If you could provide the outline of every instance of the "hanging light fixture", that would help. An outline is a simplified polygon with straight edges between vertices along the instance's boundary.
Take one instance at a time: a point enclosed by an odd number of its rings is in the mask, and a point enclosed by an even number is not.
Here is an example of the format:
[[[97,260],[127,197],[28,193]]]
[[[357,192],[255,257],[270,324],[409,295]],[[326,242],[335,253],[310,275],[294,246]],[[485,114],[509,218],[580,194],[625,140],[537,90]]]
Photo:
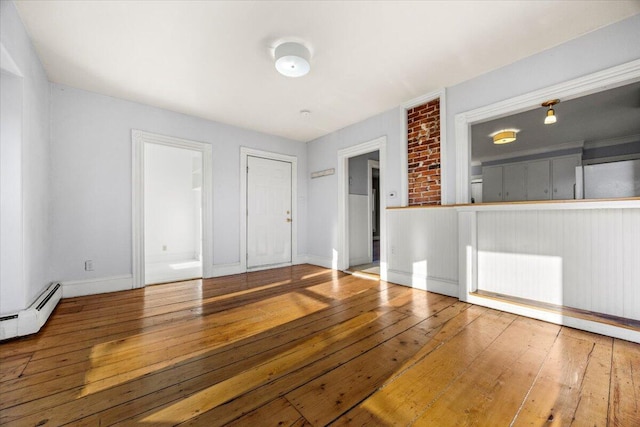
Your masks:
[[[506,129],[497,132],[491,135],[493,139],[493,143],[497,145],[506,144],[516,141],[516,135],[517,131],[513,129]]]
[[[306,75],[310,70],[310,53],[308,49],[301,44],[294,42],[286,42],[279,45],[275,49],[275,66],[278,72],[287,77],[300,77]]]
[[[555,115],[555,110],[554,112],[553,106],[559,103],[561,101],[558,99],[552,99],[554,100],[549,100],[542,103],[542,107],[544,107],[548,108],[544,122],[545,125],[557,123],[557,119]]]

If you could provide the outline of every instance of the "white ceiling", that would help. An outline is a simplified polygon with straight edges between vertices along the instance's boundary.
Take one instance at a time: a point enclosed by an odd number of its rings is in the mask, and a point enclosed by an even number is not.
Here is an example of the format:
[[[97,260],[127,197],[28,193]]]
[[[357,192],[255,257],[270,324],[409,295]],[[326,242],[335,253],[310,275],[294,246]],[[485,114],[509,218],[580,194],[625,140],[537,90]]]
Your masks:
[[[16,4],[51,81],[83,89],[305,142],[357,122],[439,88],[451,86],[640,12],[640,1],[427,1],[421,2],[351,1],[282,1],[230,2],[188,1],[17,1]],[[280,41],[301,41],[311,49],[313,70],[306,76],[295,79],[279,76],[273,65],[273,49]],[[312,114],[305,118],[299,112],[305,108]]]

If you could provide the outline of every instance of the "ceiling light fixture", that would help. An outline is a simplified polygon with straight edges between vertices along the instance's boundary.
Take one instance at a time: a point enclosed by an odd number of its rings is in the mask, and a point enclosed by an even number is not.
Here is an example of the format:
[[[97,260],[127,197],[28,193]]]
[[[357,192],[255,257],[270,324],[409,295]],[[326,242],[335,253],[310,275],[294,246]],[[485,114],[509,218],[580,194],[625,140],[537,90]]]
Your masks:
[[[310,52],[306,47],[301,44],[293,42],[286,42],[279,45],[275,48],[275,68],[283,75],[289,77],[300,77],[306,75],[310,70]]]
[[[506,144],[516,141],[516,130],[501,130],[493,135],[493,143],[497,145]]]
[[[558,99],[552,99],[554,100],[549,100],[542,103],[542,107],[546,107],[548,108],[544,122],[545,125],[549,124],[553,124],[557,122],[557,120],[553,106],[559,103],[561,101]]]

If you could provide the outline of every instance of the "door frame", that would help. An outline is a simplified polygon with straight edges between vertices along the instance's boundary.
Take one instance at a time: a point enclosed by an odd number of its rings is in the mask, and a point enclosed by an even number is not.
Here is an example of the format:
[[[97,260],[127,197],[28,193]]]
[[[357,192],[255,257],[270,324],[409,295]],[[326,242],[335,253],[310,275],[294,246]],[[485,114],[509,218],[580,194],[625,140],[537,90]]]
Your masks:
[[[141,288],[145,286],[144,214],[144,174],[145,168],[144,145],[148,143],[202,152],[202,219],[202,270],[203,278],[212,277],[213,265],[213,233],[212,229],[213,225],[212,214],[213,210],[212,191],[212,149],[211,144],[161,135],[139,130],[132,129],[132,250],[133,288]]]
[[[368,251],[368,255],[369,263],[373,263],[373,216],[372,212],[373,192],[373,170],[376,169],[380,170],[380,162],[377,160],[368,159],[367,166],[368,204],[368,234],[369,238]],[[380,196],[380,187],[378,193],[378,198],[381,199]],[[378,210],[377,214],[380,216],[380,212]],[[378,178],[380,180],[380,173]]]
[[[349,214],[348,209],[349,181],[348,166],[349,158],[375,151],[379,151],[379,167],[380,175],[379,179],[380,193],[380,280],[387,280],[386,235],[386,191],[385,187],[386,181],[385,177],[387,160],[387,136],[382,136],[373,140],[343,149],[338,151],[337,179],[338,183],[338,225],[336,270],[347,270],[349,266],[349,228],[348,224]]]
[[[264,151],[246,147],[240,147],[240,255],[240,271],[242,272],[263,270],[283,266],[290,266],[297,263],[297,226],[298,222],[297,209],[297,157],[295,156]],[[249,156],[253,156],[276,161],[282,161],[291,163],[292,168],[291,179],[291,216],[292,220],[291,241],[291,262],[281,264],[259,267],[247,268],[247,219],[248,215],[247,208],[247,165]]]

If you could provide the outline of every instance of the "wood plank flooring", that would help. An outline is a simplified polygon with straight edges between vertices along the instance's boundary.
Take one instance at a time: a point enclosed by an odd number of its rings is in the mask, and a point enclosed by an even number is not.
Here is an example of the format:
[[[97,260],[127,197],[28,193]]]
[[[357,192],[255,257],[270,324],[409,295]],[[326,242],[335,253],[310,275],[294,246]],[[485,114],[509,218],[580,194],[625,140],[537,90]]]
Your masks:
[[[513,425],[640,426],[640,345],[463,303],[453,298],[305,265],[220,278],[159,285],[137,290],[62,300],[41,332],[33,336],[0,343],[0,424],[22,426],[194,425],[203,426],[318,426],[325,425],[508,426]]]

